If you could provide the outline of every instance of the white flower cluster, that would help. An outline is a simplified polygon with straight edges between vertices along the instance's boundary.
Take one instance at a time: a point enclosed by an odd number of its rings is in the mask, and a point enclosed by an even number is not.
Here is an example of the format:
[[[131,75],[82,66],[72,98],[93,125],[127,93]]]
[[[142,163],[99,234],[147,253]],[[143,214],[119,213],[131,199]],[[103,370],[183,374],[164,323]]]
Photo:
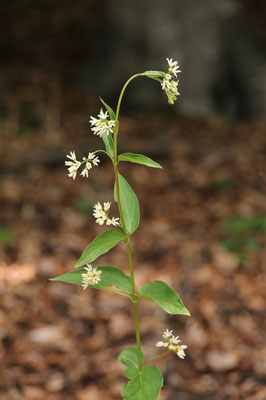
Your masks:
[[[156,347],[166,347],[170,350],[176,353],[179,358],[184,359],[185,355],[185,354],[184,350],[188,347],[185,345],[181,345],[177,344],[180,343],[179,336],[175,337],[172,330],[170,332],[167,328],[162,337],[167,340],[167,342],[163,342],[161,341],[156,343]]]
[[[88,263],[86,268],[85,266],[85,270],[88,272],[82,274],[82,284],[84,291],[88,286],[93,285],[95,285],[99,283],[101,279],[100,276],[102,273],[102,271],[100,270],[96,270],[98,269],[94,267],[94,268],[89,264]]]
[[[179,95],[178,88],[177,90],[179,81],[178,80],[176,81],[172,80],[173,76],[177,77],[177,73],[180,73],[181,71],[179,68],[178,62],[167,58],[168,66],[168,72],[164,77],[163,81],[161,83],[162,89],[166,91],[168,90],[174,95],[173,99],[172,97],[168,95],[169,103],[172,104],[174,103],[175,97]]]
[[[112,225],[116,226],[120,225],[119,220],[119,218],[113,218],[115,217],[109,218],[109,214],[111,203],[112,202],[104,202],[103,208],[99,202],[94,205],[94,211],[93,215],[96,219],[96,223],[100,224],[98,225],[103,225],[106,221],[106,225]]]
[[[66,156],[69,160],[65,161],[65,165],[68,166],[68,172],[69,170],[68,176],[73,178],[75,180],[79,167],[83,164],[85,164],[85,166],[80,175],[84,177],[88,177],[88,171],[94,166],[98,166],[98,165],[100,161],[98,157],[96,157],[94,153],[89,153],[88,157],[83,157],[83,161],[79,161],[76,159],[76,155],[74,151],[69,153],[71,154]]]
[[[101,137],[104,132],[108,135],[109,133],[113,133],[113,129],[115,126],[116,122],[113,120],[108,120],[109,116],[108,112],[106,110],[105,114],[101,108],[99,116],[98,114],[98,119],[94,117],[90,117],[91,131],[92,129],[93,133]]]

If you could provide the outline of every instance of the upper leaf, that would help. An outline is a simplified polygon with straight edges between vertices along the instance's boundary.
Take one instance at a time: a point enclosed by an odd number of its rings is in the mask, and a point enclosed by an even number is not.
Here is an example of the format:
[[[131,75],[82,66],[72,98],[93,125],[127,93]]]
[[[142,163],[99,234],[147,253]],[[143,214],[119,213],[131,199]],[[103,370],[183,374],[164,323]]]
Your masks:
[[[167,313],[172,314],[178,314],[190,316],[189,312],[184,305],[178,294],[172,288],[168,286],[165,282],[157,280],[146,284],[139,289],[140,298],[141,297],[147,300],[154,302],[163,308]]]
[[[108,106],[108,105],[100,96],[100,100],[103,104],[107,110],[109,114],[111,119],[114,120],[116,119],[115,113],[114,112],[110,106]]]
[[[134,163],[141,164],[149,167],[158,168],[162,168],[161,165],[154,161],[148,157],[144,155],[140,154],[130,153],[123,153],[118,156],[118,160],[121,161],[128,161]]]
[[[142,74],[150,78],[165,78],[163,77],[167,74],[165,72],[159,71],[155,71],[149,70],[151,71],[146,71]]]
[[[102,139],[105,145],[106,151],[111,158],[113,158],[114,154],[114,144],[113,139],[111,134],[106,135],[108,134],[105,131],[101,136]]]
[[[114,144],[113,139],[111,134],[109,134],[107,135],[105,131],[101,136],[101,137],[104,142],[106,149],[107,152],[110,157],[113,158],[114,154]],[[114,120],[116,119],[115,114],[111,107],[102,99],[100,97],[100,100],[103,104],[107,110],[111,119]]]
[[[157,400],[159,397],[160,391],[163,385],[163,379],[161,373],[157,367],[151,366],[144,367],[142,371],[140,371],[135,367],[133,366],[128,368],[125,374],[130,381],[122,388],[122,395],[125,400]]]
[[[118,174],[119,184],[120,198],[122,210],[123,215],[126,229],[130,234],[134,233],[138,226],[140,218],[139,203],[137,198],[131,187],[122,175]],[[117,201],[116,188],[116,184],[114,190],[114,195],[115,201]]]
[[[136,348],[126,348],[119,354],[118,358],[120,362],[129,367],[133,367],[131,366],[138,368],[138,353]],[[144,361],[144,355],[141,351],[142,360],[142,364]]]
[[[102,233],[96,237],[90,245],[86,248],[77,262],[76,261],[75,268],[76,268],[88,263],[92,262],[100,256],[104,254],[124,239],[124,235],[119,229],[112,228]]]
[[[97,268],[103,272],[100,276],[101,280],[97,285],[92,285],[91,287],[98,289],[105,287],[110,287],[115,286],[115,287],[124,291],[129,294],[131,293],[131,281],[129,276],[125,275],[123,271],[117,268],[110,266],[100,266]],[[71,271],[51,279],[49,280],[55,281],[59,281],[78,285],[82,285],[82,274],[87,272],[84,268],[72,271]]]

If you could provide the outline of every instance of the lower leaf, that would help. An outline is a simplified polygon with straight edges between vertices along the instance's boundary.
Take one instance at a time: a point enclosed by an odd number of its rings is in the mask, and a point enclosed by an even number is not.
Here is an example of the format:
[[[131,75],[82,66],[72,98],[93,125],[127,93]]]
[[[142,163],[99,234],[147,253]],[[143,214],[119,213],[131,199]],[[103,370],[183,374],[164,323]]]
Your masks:
[[[131,367],[133,366],[137,368],[138,366],[138,352],[136,348],[126,348],[119,354],[118,358],[120,362],[129,367]],[[142,364],[144,361],[144,355],[141,351],[141,358]]]
[[[125,375],[130,380],[122,389],[122,395],[125,400],[157,400],[159,397],[161,389],[163,385],[163,378],[161,373],[159,369],[153,366],[144,367],[142,371],[139,371],[137,367],[132,366],[127,369]]]

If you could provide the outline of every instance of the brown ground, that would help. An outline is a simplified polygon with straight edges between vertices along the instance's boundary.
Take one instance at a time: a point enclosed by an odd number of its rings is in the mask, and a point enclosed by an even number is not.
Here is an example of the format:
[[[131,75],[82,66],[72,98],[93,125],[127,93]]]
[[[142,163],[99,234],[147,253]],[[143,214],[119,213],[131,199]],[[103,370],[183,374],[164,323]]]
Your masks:
[[[155,118],[145,121],[123,117],[121,124],[120,151],[143,152],[162,164],[164,170],[155,170],[132,164],[121,164],[121,171],[131,184],[139,198],[141,209],[141,223],[132,240],[136,270],[137,287],[154,279],[162,279],[177,290],[191,314],[191,318],[167,315],[156,305],[140,302],[142,344],[148,358],[160,353],[154,346],[166,328],[173,329],[188,346],[186,359],[181,360],[172,355],[156,364],[163,370],[165,385],[160,400],[241,400],[262,400],[266,398],[265,300],[266,296],[265,262],[266,256],[266,235],[260,237],[261,247],[257,252],[249,252],[245,265],[239,265],[236,257],[222,248],[220,241],[223,235],[223,221],[234,216],[266,215],[265,166],[266,144],[265,125],[261,124],[230,126],[218,120],[206,122],[194,119]],[[96,225],[89,210],[96,201],[112,200],[113,177],[111,167],[107,160],[92,170],[89,180],[78,178],[74,181],[67,177],[63,164],[66,153],[75,149],[79,156],[85,155],[89,149],[96,149],[100,140],[85,132],[86,116],[83,112],[81,117],[65,118],[62,131],[55,134],[41,134],[28,137],[4,137],[1,161],[0,214],[1,224],[15,233],[16,240],[0,245],[0,285],[1,297],[0,322],[0,400],[84,400],[121,399],[120,391],[124,381],[124,368],[116,359],[123,347],[134,346],[134,328],[130,304],[127,300],[104,291],[86,290],[63,283],[49,282],[48,278],[71,270],[82,251],[103,228]],[[125,249],[122,244],[93,264],[117,266],[128,272]],[[218,183],[230,181],[230,190],[222,190]],[[117,214],[113,206],[113,216]]]

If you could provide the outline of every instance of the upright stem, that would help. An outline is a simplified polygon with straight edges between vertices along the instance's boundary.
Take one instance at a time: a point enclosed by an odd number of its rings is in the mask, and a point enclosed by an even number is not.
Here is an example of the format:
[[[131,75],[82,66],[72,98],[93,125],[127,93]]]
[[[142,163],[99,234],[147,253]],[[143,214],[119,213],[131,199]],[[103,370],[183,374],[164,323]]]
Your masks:
[[[132,291],[131,296],[133,307],[135,323],[136,335],[136,339],[138,359],[138,363],[139,371],[143,370],[142,369],[141,343],[140,336],[139,322],[138,305],[137,307],[138,298],[136,295],[136,291],[134,271],[130,241],[130,234],[127,232],[123,215],[121,204],[120,195],[118,174],[118,170],[117,147],[117,138],[119,125],[118,120],[121,103],[124,92],[126,88],[130,81],[139,76],[142,76],[142,74],[136,74],[129,79],[124,86],[120,94],[117,106],[116,115],[116,127],[114,133],[114,160],[113,160],[115,180],[116,184],[116,194],[119,211],[122,228],[125,236],[125,243],[127,247],[128,257],[130,270],[131,284]]]

